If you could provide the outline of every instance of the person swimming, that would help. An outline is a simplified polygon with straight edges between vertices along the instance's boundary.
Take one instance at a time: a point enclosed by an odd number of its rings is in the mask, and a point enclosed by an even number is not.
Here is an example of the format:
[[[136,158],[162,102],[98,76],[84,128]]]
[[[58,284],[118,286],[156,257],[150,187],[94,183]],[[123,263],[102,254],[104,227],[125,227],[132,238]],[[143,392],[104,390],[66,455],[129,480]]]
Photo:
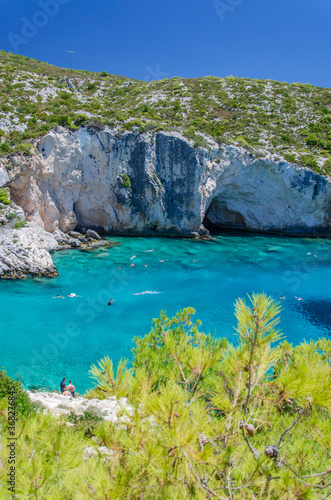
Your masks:
[[[54,297],[52,298],[60,298],[65,299],[65,297],[58,295],[57,295]]]
[[[111,306],[113,303],[113,299],[111,298],[108,303],[108,306]]]
[[[68,297],[72,298],[75,297],[81,297],[79,296],[74,293],[70,293],[69,295],[68,293]]]

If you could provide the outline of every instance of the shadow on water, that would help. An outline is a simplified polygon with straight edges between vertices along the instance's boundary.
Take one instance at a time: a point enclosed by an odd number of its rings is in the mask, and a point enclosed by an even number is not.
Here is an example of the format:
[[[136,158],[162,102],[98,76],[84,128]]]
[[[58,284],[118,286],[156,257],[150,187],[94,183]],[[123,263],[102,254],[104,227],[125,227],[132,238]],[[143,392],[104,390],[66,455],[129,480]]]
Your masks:
[[[323,299],[319,300],[315,300],[301,302],[300,306],[296,306],[296,309],[300,311],[311,323],[315,325],[326,329],[331,336],[331,299]]]

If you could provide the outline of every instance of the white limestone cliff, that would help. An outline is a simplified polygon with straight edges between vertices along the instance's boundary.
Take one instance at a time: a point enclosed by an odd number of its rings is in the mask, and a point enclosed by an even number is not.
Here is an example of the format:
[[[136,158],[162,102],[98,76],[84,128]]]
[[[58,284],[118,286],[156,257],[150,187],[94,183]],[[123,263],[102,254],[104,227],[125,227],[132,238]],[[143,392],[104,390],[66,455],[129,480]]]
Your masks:
[[[300,168],[285,162],[273,161],[271,157],[256,158],[241,148],[228,146],[197,150],[178,134],[162,133],[138,135],[131,132],[116,134],[109,131],[95,131],[82,128],[75,133],[62,129],[50,132],[39,142],[39,154],[30,159],[15,158],[15,169],[10,171],[11,182],[10,189],[13,200],[24,209],[28,220],[34,221],[47,231],[52,232],[57,229],[67,232],[77,226],[95,228],[107,233],[125,233],[138,234],[151,232],[188,235],[199,230],[201,224],[208,221],[219,227],[238,227],[250,230],[299,234],[330,234],[331,222],[331,196],[330,179],[305,168]]]
[[[256,157],[242,148],[231,146],[219,146],[211,141],[209,150],[201,148],[197,150],[178,133],[135,133],[81,128],[76,133],[57,127],[38,142],[38,153],[31,157],[13,157],[8,179],[0,165],[3,180],[9,187],[12,200],[25,211],[26,219],[48,232],[91,228],[109,234],[162,234],[190,236],[203,232],[205,228],[238,228],[247,230],[300,235],[327,236],[331,235],[331,188],[330,178],[277,159],[266,152],[265,157]]]

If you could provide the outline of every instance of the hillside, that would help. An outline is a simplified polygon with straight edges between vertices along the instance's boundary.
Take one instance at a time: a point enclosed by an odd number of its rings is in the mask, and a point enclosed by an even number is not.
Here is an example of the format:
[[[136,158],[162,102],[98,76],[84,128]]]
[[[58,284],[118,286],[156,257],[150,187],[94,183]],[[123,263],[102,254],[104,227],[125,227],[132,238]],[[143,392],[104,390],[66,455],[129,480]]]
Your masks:
[[[209,148],[210,138],[220,144],[231,144],[241,146],[258,156],[262,156],[268,151],[289,162],[310,168],[323,175],[331,174],[331,89],[298,83],[289,84],[268,80],[255,80],[231,77],[223,78],[207,77],[199,79],[172,78],[159,81],[143,82],[102,72],[72,71],[20,56],[0,51],[1,80],[0,101],[0,155],[22,154],[27,155],[32,154],[35,139],[43,136],[56,125],[66,126],[73,131],[80,127],[93,126],[100,129],[107,127],[118,130],[157,131],[179,131],[197,147]]]

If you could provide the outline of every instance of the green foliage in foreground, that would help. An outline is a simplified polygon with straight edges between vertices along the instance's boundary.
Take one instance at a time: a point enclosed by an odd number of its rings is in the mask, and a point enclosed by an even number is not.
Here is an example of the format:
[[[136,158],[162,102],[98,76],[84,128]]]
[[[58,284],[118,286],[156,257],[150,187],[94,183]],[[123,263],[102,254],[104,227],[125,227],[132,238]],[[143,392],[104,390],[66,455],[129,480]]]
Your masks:
[[[9,377],[5,371],[0,371],[0,400],[3,401],[7,400],[7,396],[12,388],[15,390],[15,397],[16,403],[15,405],[17,414],[21,416],[34,415],[35,411],[34,407],[29,398],[26,392],[22,388],[21,383],[18,379],[16,381]]]
[[[117,424],[85,418],[90,424],[88,433],[81,419],[70,418],[75,427],[68,427],[64,421],[41,413],[30,419],[20,416],[17,425],[17,478],[16,499],[142,499],[146,500],[219,499],[225,500],[278,499],[327,499],[331,493],[331,365],[331,341],[304,342],[295,348],[286,342],[279,343],[281,336],[277,329],[280,306],[264,295],[252,295],[250,305],[240,299],[236,303],[238,346],[233,345],[200,332],[200,322],[193,322],[194,309],[187,308],[171,319],[162,314],[146,337],[135,340],[133,369],[127,368],[125,360],[120,363],[116,373],[110,358],[105,358],[91,368],[91,374],[98,384],[87,397],[127,397],[131,407],[128,411],[123,404],[122,419]],[[106,446],[111,452],[107,457],[99,455],[83,460],[86,446]],[[0,471],[1,498],[13,498],[5,489],[6,471],[4,466]],[[6,435],[6,420],[2,417],[3,435]],[[1,459],[4,464],[7,452],[3,449]],[[1,407],[5,408],[5,398],[1,400]]]

